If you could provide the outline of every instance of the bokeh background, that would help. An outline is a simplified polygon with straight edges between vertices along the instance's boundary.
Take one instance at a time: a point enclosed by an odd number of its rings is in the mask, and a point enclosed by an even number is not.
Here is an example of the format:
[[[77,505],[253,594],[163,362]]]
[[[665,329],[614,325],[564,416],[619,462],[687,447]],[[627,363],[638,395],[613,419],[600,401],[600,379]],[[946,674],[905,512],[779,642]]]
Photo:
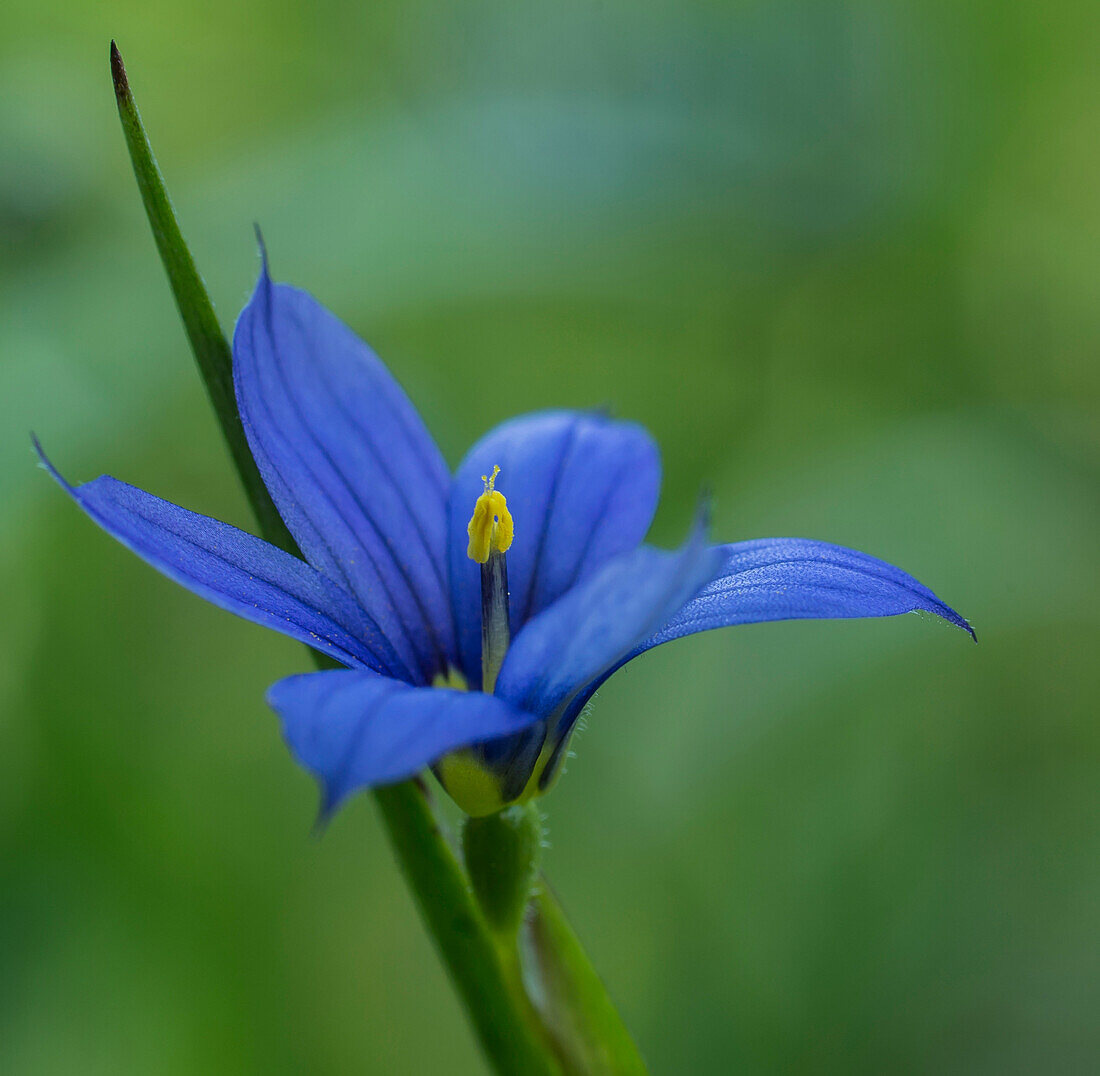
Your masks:
[[[1100,497],[1099,7],[1094,3],[802,2],[399,3],[5,2],[0,12],[0,1065],[2,1073],[479,1073],[478,1053],[392,863],[369,798],[356,799],[320,839],[311,836],[315,788],[291,762],[261,697],[269,681],[309,666],[302,648],[217,611],[162,579],[85,520],[36,466],[27,439],[32,427],[72,480],[109,472],[205,513],[249,525],[153,249],[119,133],[107,66],[108,39],[117,37],[178,212],[228,329],[258,270],[251,222],[263,224],[276,276],[309,288],[373,343],[412,394],[451,462],[490,424],[527,408],[604,405],[653,429],[663,448],[667,483],[654,538],[677,543],[702,484],[715,490],[715,535],[728,539],[795,533],[850,544],[905,566],[973,620],[981,641],[921,618],[758,625],[687,640],[646,656],[605,686],[568,774],[549,799],[548,871],[656,1073],[1078,1073],[1100,1065]]]

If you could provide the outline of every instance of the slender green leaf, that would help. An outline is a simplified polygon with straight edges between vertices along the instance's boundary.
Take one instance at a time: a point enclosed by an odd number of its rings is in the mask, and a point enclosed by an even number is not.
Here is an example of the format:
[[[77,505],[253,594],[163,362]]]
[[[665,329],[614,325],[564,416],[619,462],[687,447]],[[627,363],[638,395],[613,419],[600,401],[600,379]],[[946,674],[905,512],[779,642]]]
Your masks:
[[[646,1067],[605,988],[544,877],[532,902],[532,909],[521,935],[521,952],[527,992],[534,1001],[547,1030],[568,1071],[593,1076],[646,1076]]]
[[[213,305],[184,240],[134,100],[121,55],[112,40],[111,45],[111,68],[117,105],[126,143],[153,236],[198,366],[235,465],[255,513],[264,538],[283,549],[297,553],[297,548],[266,489],[249,448],[236,404],[233,382],[231,349],[218,322]]]
[[[442,833],[421,786],[414,780],[377,790],[375,794],[398,863],[439,953],[446,964],[488,1059],[502,1076],[556,1076],[559,1070],[542,1035],[538,1020],[472,896],[467,877]],[[295,554],[301,554],[277,512],[250,453],[235,402],[232,380],[231,351],[215,316],[212,303],[183,238],[138,113],[119,51],[111,42],[111,66],[120,117],[149,222],[197,363],[238,471],[265,538]],[[327,658],[313,653],[320,667],[328,666]]]

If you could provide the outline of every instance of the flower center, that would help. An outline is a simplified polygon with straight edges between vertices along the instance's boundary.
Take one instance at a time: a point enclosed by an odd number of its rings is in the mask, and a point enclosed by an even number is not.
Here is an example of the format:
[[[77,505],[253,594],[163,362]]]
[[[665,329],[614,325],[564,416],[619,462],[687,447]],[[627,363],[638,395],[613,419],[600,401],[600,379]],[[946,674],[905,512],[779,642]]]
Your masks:
[[[491,476],[482,476],[484,491],[477,499],[468,527],[469,543],[467,552],[470,559],[481,564],[482,617],[482,691],[492,694],[510,639],[507,569],[505,554],[512,543],[514,531],[513,521],[504,496],[494,488],[500,466],[494,466]]]
[[[469,542],[467,554],[470,559],[481,564],[487,563],[493,554],[504,554],[513,542],[513,522],[504,495],[494,489],[496,477],[500,472],[499,466],[494,466],[491,476],[481,476],[484,484],[484,492],[478,497],[468,527]]]

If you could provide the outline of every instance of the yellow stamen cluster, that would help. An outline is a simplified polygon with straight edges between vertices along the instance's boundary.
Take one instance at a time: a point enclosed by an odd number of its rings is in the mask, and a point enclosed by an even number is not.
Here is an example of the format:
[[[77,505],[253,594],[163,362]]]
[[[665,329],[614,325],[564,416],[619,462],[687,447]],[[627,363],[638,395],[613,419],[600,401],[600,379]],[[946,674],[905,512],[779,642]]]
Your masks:
[[[505,497],[493,487],[500,470],[499,466],[494,466],[491,476],[481,476],[484,484],[484,491],[476,501],[473,514],[468,525],[468,558],[483,565],[488,561],[491,554],[503,554],[512,544],[514,531],[513,522]]]

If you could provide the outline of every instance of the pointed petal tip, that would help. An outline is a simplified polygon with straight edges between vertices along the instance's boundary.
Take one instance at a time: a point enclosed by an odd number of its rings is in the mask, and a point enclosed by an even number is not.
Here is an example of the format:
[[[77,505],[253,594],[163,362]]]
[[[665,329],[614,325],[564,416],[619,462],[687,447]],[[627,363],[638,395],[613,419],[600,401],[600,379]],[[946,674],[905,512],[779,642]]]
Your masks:
[[[930,612],[948,623],[965,631],[971,638],[974,643],[978,641],[976,633],[970,622],[930,590],[922,587],[930,601],[926,605],[916,607],[914,611],[921,612]]]
[[[264,238],[261,227],[258,221],[253,221],[253,228],[259,251],[261,257],[262,269],[261,276],[269,278],[269,263],[267,247]]]
[[[239,327],[245,313],[253,304],[257,304],[257,308],[266,313],[270,311],[275,300],[274,295],[275,284],[270,274],[270,263],[267,245],[260,225],[258,221],[253,221],[253,229],[261,264],[251,299],[238,316],[237,327]],[[235,328],[233,345],[236,349],[237,341]]]
[[[945,618],[968,633],[974,643],[978,644],[978,638],[975,629],[971,626],[970,622],[952,609],[950,611],[954,616]]]
[[[967,633],[974,643],[978,642],[976,632],[969,622],[952,608],[941,602],[939,608],[924,607],[912,610],[919,613],[930,613],[945,621],[952,626],[960,629]]]
[[[703,485],[700,490],[692,529],[692,537],[699,535],[705,536],[709,532],[712,522],[714,497],[712,488],[708,485]]]
[[[54,466],[47,456],[36,434],[32,431],[30,435],[33,448],[37,455],[39,465],[68,493],[73,494],[73,488]]]
[[[314,840],[320,840],[325,836],[333,818],[342,802],[344,797],[335,794],[326,781],[318,779],[318,785],[320,796],[317,813],[310,831],[310,837]]]

